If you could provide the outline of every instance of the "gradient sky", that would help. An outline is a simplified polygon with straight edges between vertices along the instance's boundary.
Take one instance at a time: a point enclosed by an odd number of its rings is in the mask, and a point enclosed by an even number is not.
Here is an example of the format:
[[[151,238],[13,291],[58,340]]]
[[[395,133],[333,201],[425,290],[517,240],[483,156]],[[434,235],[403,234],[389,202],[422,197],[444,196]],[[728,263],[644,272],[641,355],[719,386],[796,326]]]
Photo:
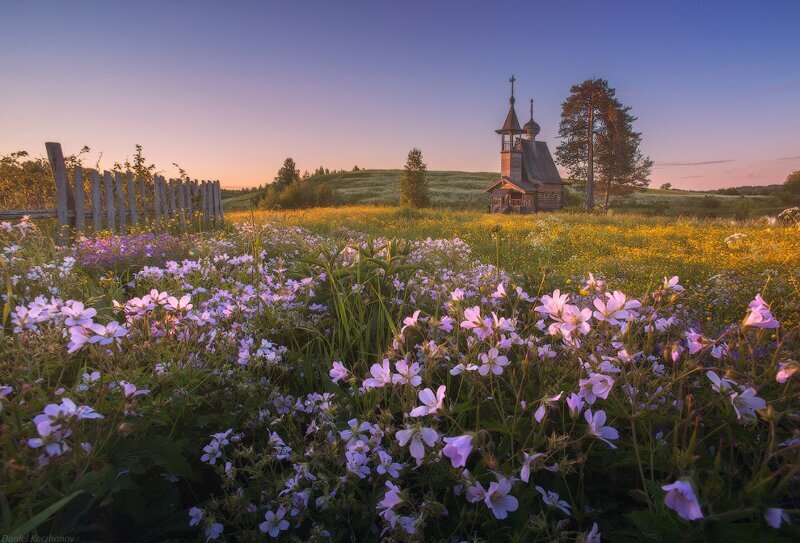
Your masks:
[[[509,75],[517,75],[518,113],[523,123],[527,116],[527,99],[533,95],[542,138],[554,152],[561,105],[571,85],[591,76],[606,78],[639,119],[635,126],[644,134],[642,150],[654,159],[653,186],[668,182],[684,189],[779,183],[800,165],[800,1],[599,1],[450,2],[438,1],[206,2],[202,1],[60,2],[0,0],[0,155],[21,149],[44,155],[44,141],[60,141],[68,154],[88,144],[93,152],[86,163],[93,164],[102,150],[102,168],[131,155],[135,143],[143,144],[146,157],[168,176],[176,173],[171,163],[178,162],[192,177],[221,180],[225,186],[250,186],[271,180],[285,157],[292,156],[301,168],[400,168],[410,147],[420,147],[431,170],[499,171],[498,137],[494,132],[506,116]]]

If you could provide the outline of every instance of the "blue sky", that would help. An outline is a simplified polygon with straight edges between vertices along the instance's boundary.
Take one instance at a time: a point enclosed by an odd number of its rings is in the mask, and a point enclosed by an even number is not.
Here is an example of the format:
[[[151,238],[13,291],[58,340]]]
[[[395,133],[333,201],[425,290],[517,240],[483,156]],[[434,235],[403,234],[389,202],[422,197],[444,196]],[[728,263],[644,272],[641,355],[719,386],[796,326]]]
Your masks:
[[[643,151],[656,161],[652,181],[690,188],[777,183],[800,164],[800,2],[468,2],[19,2],[4,0],[0,42],[0,154],[22,149],[43,154],[43,141],[60,141],[68,153],[86,144],[93,148],[90,164],[103,152],[101,167],[130,155],[136,142],[143,145],[147,156],[169,175],[176,161],[194,177],[217,178],[230,186],[255,185],[271,179],[286,156],[292,156],[302,169],[363,167],[400,168],[410,147],[420,147],[431,169],[498,171],[497,129],[507,110],[508,76],[516,74],[519,118],[527,118],[527,99],[533,96],[542,138],[555,150],[560,107],[571,85],[591,77],[605,77],[639,118],[636,127],[643,132]]]

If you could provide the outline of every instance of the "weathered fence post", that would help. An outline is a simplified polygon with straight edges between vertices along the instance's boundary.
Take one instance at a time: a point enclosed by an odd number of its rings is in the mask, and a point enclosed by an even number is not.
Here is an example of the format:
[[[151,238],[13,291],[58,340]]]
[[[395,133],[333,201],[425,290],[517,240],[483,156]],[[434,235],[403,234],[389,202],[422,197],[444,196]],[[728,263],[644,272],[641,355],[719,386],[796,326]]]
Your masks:
[[[175,179],[169,179],[169,198],[171,211],[173,217],[177,217],[177,192]]]
[[[61,145],[55,142],[45,142],[48,158],[55,181],[56,189],[56,210],[57,214],[58,244],[65,244],[67,240],[67,232],[66,230],[69,226],[68,180]]]
[[[136,191],[132,172],[128,171],[127,174],[127,178],[128,202],[130,211],[131,221],[132,226],[138,226],[138,213],[136,197]]]
[[[211,198],[210,203],[211,201],[211,215],[213,219],[214,225],[216,226],[218,222],[216,202],[216,186],[214,181],[210,181],[209,183]]]
[[[181,228],[185,231],[186,226],[185,205],[185,192],[182,179],[179,178],[175,180],[176,182],[176,187],[177,199],[179,218],[181,224]]]
[[[119,214],[118,230],[120,233],[124,233],[126,226],[127,211],[126,210],[125,196],[123,191],[122,174],[121,172],[115,171],[114,173],[116,194],[117,198],[118,216]]]
[[[209,209],[211,220],[215,226],[217,221],[216,212],[216,205],[215,186],[214,181],[209,181],[208,187],[209,193]]]
[[[77,231],[82,232],[86,229],[84,182],[84,177],[83,168],[77,165],[74,170],[74,176],[73,183],[74,187],[75,209],[75,224]]]
[[[169,204],[169,202],[166,179],[164,177],[160,177],[160,186],[162,209],[162,214],[166,223],[168,223],[170,219],[171,215]]]
[[[201,223],[204,227],[208,221],[207,208],[208,210],[207,198],[206,181],[200,181],[200,201]]]
[[[217,208],[220,221],[221,223],[224,219],[221,195],[221,184],[219,180],[215,181],[217,200]]]
[[[146,181],[142,178],[138,178],[139,192],[142,210],[142,219],[145,224],[148,222],[147,215],[148,217],[148,211],[146,189]]]
[[[193,195],[193,182],[187,178],[185,182],[185,190],[186,204],[187,216],[191,224],[192,221],[192,213],[193,207],[192,203]]]
[[[161,227],[161,205],[160,184],[160,180],[158,176],[154,176],[153,179],[153,202],[154,220],[157,227]]]
[[[104,180],[106,212],[107,221],[106,228],[109,230],[114,230],[115,226],[115,217],[114,196],[113,183],[111,173],[105,170],[103,176]]]
[[[92,169],[90,172],[91,186],[92,208],[93,228],[95,232],[102,230],[101,203],[101,195],[100,176],[97,170]]]
[[[214,221],[213,212],[213,186],[211,181],[206,181],[206,191],[207,195],[206,202],[207,207],[206,212],[209,226],[213,225],[213,219]]]

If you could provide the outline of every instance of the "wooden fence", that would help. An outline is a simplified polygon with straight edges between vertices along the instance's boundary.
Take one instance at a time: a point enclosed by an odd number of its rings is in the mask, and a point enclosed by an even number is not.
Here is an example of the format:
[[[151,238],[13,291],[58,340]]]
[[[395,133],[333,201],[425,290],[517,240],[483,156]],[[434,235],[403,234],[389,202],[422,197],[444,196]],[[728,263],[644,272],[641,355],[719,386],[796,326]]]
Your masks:
[[[220,225],[224,219],[222,208],[220,182],[183,179],[166,179],[162,176],[155,175],[152,181],[134,178],[132,172],[100,171],[76,166],[70,181],[60,143],[46,142],[46,148],[56,187],[56,210],[0,210],[0,220],[15,220],[27,215],[33,218],[57,218],[59,243],[66,243],[70,229],[84,233],[90,226],[95,231],[106,229],[124,233],[131,227],[146,225],[162,230],[176,225],[184,230],[190,225],[196,225],[202,228],[211,228]]]

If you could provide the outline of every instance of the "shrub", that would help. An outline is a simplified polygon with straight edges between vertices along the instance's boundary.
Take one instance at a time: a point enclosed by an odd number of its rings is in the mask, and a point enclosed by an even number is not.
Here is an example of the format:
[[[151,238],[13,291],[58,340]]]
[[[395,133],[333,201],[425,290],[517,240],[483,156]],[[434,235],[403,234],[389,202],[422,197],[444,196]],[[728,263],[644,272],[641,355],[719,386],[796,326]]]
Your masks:
[[[330,186],[326,183],[316,184],[307,180],[301,180],[292,183],[282,188],[275,186],[268,187],[266,193],[260,202],[260,206],[265,209],[303,209],[318,206],[328,206],[336,204],[335,194]]]

